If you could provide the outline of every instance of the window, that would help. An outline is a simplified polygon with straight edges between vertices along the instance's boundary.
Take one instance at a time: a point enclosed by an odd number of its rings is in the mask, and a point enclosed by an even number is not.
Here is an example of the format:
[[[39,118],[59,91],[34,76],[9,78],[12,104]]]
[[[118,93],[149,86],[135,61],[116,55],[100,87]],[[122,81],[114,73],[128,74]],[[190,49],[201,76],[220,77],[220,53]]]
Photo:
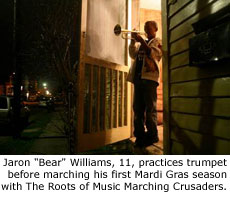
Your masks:
[[[113,32],[114,28],[116,24],[120,24],[124,29],[126,26],[126,0],[94,0],[92,1],[88,1],[87,22],[87,27],[86,50],[86,55],[96,58],[101,59],[123,65],[125,64],[126,58],[125,60],[126,54],[126,41],[121,38],[116,36]]]

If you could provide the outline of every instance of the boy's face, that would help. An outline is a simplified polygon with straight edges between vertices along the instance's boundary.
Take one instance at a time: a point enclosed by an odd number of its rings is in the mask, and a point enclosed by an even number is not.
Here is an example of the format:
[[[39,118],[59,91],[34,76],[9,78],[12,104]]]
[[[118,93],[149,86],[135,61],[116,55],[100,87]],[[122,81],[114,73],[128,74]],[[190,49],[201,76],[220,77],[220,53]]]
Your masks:
[[[150,23],[146,23],[144,29],[147,35],[147,38],[150,39],[157,37],[156,36],[157,29],[154,25]]]

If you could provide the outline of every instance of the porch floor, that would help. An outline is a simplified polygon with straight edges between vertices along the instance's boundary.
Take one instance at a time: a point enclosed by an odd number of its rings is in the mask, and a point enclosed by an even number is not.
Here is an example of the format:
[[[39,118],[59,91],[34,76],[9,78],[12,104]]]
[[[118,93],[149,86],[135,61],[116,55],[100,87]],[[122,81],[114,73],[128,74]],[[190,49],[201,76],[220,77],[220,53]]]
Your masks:
[[[135,139],[135,137],[130,138],[130,141],[132,145],[131,146],[132,149],[130,150],[136,155],[163,155],[163,126],[161,125],[162,126],[158,126],[158,130],[159,142],[152,145],[144,148],[140,148],[134,147]]]
[[[80,153],[82,155],[162,155],[163,153],[163,126],[158,126],[158,128],[159,142],[145,148],[139,148],[135,147],[134,142],[135,144],[135,137],[122,141],[112,144],[104,146],[104,147],[98,149]]]

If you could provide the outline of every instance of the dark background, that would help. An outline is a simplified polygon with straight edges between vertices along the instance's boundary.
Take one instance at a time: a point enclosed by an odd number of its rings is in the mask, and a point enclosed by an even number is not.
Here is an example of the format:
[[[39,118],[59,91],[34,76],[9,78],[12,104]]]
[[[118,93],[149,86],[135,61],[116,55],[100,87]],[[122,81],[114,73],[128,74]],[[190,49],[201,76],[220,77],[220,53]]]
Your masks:
[[[0,45],[1,50],[0,69],[0,83],[4,83],[8,78],[9,74],[13,71],[12,66],[12,52],[13,42],[12,44],[13,38],[13,15],[14,11],[13,6],[13,0],[9,0],[5,1],[1,1],[0,6],[0,36],[1,40]]]

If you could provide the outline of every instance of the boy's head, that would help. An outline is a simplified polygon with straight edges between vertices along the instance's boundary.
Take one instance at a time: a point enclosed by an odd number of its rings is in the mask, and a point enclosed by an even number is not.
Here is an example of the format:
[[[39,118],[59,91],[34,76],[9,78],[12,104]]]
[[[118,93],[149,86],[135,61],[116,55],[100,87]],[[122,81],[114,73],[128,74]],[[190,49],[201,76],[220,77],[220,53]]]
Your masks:
[[[156,22],[154,21],[147,21],[145,24],[144,29],[147,35],[147,38],[150,39],[151,39],[156,37],[156,33],[158,30],[158,26]]]

